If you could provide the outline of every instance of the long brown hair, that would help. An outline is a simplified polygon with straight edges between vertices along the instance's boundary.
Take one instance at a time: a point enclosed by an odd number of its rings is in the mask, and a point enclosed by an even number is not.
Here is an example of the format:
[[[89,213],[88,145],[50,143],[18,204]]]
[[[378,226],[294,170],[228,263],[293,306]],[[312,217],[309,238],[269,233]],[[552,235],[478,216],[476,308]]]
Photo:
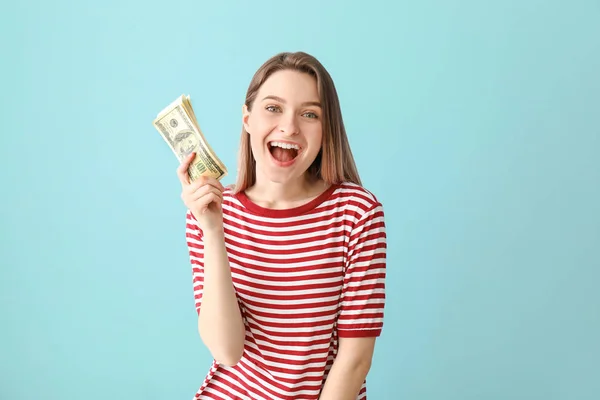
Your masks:
[[[270,58],[258,69],[251,81],[246,94],[245,104],[250,112],[260,87],[275,72],[283,70],[293,70],[309,74],[315,78],[322,108],[322,147],[315,160],[307,171],[313,178],[321,178],[328,184],[338,184],[344,182],[350,182],[361,185],[361,181],[359,176],[345,130],[338,97],[334,82],[326,69],[315,57],[303,52],[282,52]],[[237,192],[243,191],[254,184],[256,179],[256,162],[252,153],[249,135],[242,125],[241,139],[238,162],[237,180],[233,190]]]

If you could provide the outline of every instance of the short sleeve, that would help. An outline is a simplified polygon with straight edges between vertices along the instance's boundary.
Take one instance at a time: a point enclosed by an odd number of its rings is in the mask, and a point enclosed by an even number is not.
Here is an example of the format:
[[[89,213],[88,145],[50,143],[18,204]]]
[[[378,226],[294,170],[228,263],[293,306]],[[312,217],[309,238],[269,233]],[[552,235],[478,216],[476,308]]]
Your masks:
[[[204,283],[204,246],[201,231],[193,214],[188,209],[186,216],[186,239],[192,271],[192,278],[194,299],[196,310],[199,316],[201,306]]]
[[[341,308],[338,320],[338,337],[360,337],[379,336],[382,330],[385,299],[386,253],[386,236],[383,206],[378,202],[362,215],[351,232],[348,244],[348,253],[341,298]]]

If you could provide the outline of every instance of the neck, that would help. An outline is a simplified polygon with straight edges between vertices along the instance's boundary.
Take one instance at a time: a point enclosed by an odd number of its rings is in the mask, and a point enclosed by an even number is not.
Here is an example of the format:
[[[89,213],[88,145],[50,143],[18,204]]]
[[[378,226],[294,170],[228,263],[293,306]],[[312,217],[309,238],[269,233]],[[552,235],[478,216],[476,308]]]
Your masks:
[[[246,194],[252,201],[264,207],[276,209],[296,207],[318,196],[326,189],[327,185],[319,179],[312,179],[307,176],[302,176],[296,180],[283,183],[274,182],[264,179],[258,177],[254,185],[246,190]]]

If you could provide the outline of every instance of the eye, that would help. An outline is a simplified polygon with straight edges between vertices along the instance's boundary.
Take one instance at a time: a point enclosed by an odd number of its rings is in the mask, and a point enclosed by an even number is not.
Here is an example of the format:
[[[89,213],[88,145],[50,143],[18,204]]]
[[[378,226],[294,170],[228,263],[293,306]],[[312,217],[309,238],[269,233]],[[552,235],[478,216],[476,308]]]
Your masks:
[[[309,118],[314,119],[318,118],[318,115],[316,113],[312,112],[307,112],[303,114],[305,116]]]
[[[266,110],[270,112],[276,112],[280,111],[280,108],[277,106],[271,105],[269,105],[265,107]]]

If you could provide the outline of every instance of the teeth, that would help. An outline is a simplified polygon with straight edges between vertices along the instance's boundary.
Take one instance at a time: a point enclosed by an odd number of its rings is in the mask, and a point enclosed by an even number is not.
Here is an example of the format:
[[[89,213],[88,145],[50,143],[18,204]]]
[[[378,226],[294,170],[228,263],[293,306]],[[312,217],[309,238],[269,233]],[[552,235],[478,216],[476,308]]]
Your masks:
[[[270,142],[271,146],[278,147],[286,149],[292,149],[299,150],[299,146],[295,144],[284,143],[280,142]]]

